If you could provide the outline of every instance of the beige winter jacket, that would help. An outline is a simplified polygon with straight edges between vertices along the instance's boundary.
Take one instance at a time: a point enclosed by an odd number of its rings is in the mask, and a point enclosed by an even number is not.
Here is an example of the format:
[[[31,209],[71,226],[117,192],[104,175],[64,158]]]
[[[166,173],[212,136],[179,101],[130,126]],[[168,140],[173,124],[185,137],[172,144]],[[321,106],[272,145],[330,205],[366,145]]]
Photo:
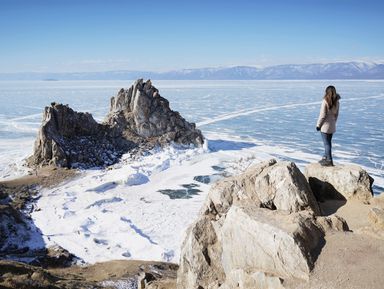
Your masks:
[[[321,127],[321,132],[325,133],[332,134],[336,131],[336,124],[338,116],[339,110],[339,103],[338,99],[331,109],[329,109],[327,102],[323,99],[322,103],[319,116],[317,123],[317,127]]]

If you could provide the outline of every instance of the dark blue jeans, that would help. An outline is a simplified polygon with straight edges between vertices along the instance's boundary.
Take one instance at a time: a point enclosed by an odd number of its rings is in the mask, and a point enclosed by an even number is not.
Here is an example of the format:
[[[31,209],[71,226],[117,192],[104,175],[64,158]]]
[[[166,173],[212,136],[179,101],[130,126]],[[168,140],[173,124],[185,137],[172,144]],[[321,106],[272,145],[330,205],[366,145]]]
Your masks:
[[[332,146],[331,142],[333,134],[329,134],[321,132],[322,137],[324,145],[325,153],[324,152],[324,157],[328,160],[332,160],[332,153],[331,155]]]

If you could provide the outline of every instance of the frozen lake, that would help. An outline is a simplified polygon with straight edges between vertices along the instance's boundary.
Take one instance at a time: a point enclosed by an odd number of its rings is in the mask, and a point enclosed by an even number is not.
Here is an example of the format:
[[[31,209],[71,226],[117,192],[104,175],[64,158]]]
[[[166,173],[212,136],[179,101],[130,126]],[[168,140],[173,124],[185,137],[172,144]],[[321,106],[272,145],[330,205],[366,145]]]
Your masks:
[[[283,160],[293,161],[301,168],[309,162],[316,162],[321,158],[323,150],[321,138],[315,127],[325,86],[335,85],[342,98],[337,130],[333,140],[334,163],[355,163],[365,168],[375,179],[374,193],[384,192],[384,81],[152,81],[162,96],[169,100],[171,108],[178,111],[189,121],[195,122],[208,140],[204,148],[183,150],[175,147],[155,152],[139,160],[133,161],[126,157],[111,170],[90,170],[82,173],[81,178],[73,180],[51,190],[44,190],[37,204],[42,210],[33,214],[34,222],[41,230],[47,243],[56,243],[89,262],[126,258],[177,261],[183,233],[195,217],[210,187],[204,180],[221,178],[223,174],[230,174],[242,170],[253,163],[273,157]],[[74,110],[91,112],[97,120],[101,121],[109,109],[109,100],[121,87],[128,88],[132,81],[7,81],[0,83],[0,178],[11,178],[26,172],[21,161],[31,153],[34,139],[41,120],[43,108],[54,101],[69,104]]]

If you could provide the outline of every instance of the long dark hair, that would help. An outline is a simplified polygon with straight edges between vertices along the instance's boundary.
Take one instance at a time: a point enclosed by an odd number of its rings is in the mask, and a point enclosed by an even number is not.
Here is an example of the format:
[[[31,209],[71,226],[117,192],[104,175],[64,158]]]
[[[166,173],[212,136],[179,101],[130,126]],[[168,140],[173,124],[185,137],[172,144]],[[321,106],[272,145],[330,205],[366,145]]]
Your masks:
[[[332,108],[340,98],[339,94],[337,94],[336,89],[334,86],[331,85],[326,88],[324,98],[327,103],[329,108]]]

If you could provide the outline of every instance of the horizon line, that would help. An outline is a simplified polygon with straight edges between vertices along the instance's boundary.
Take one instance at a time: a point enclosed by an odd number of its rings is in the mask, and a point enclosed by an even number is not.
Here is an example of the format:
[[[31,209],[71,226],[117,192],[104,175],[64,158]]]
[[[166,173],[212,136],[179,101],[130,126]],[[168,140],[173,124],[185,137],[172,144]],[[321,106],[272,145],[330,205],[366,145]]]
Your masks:
[[[206,66],[191,68],[187,68],[171,69],[158,71],[154,70],[126,69],[105,70],[89,71],[65,71],[61,72],[49,71],[30,71],[8,72],[0,72],[0,74],[9,74],[40,73],[62,74],[91,73],[97,73],[120,72],[131,72],[152,73],[156,73],[158,74],[174,72],[190,70],[213,69],[223,69],[230,68],[243,67],[259,69],[264,69],[272,67],[287,66],[295,65],[299,66],[316,65],[338,64],[359,63],[364,64],[379,65],[383,65],[384,61],[374,61],[354,60],[349,61],[344,61],[324,62],[302,63],[289,63],[285,64],[263,65],[239,65],[217,66]]]

